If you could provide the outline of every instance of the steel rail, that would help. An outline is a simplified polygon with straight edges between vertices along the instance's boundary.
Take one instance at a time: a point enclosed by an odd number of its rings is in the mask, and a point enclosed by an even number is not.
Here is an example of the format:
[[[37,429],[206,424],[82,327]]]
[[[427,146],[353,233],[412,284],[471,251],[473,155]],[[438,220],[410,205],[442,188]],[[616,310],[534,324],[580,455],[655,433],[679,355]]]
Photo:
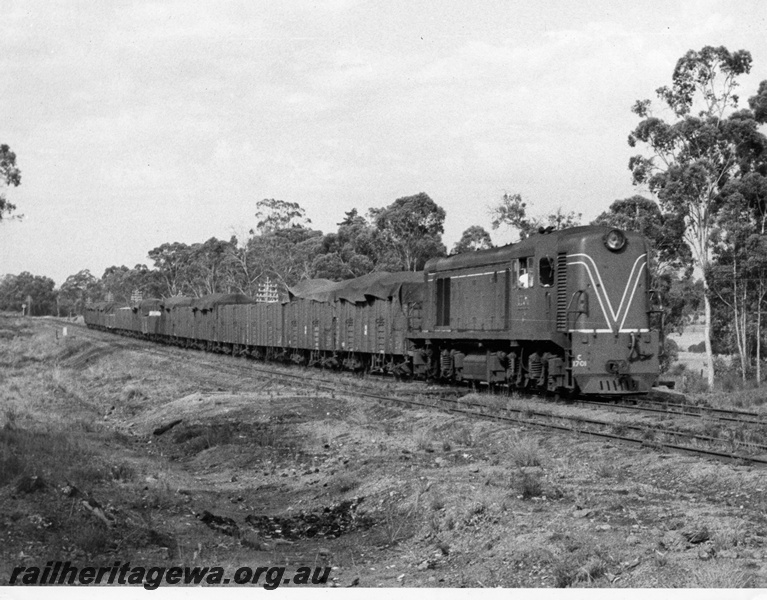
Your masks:
[[[639,400],[637,404],[621,403],[613,403],[609,404],[592,400],[578,398],[574,401],[579,404],[613,408],[630,411],[636,411],[699,418],[753,425],[767,426],[767,419],[763,420],[744,418],[740,416],[748,417],[753,415],[762,416],[757,413],[724,409],[717,409],[710,407],[702,407],[677,403],[666,404],[662,402],[643,399]],[[653,406],[669,406],[679,408],[679,410],[672,408],[657,408]]]
[[[434,404],[396,396],[387,396],[352,385],[348,382],[334,381],[287,372],[284,367],[278,370],[248,365],[231,364],[210,365],[219,370],[224,365],[229,372],[250,373],[255,372],[274,377],[285,377],[319,391],[367,398],[378,401],[442,410],[488,420],[521,424],[587,435],[657,448],[663,448],[733,461],[740,461],[767,465],[767,458],[739,454],[735,452],[687,446],[675,443],[631,437],[604,431],[587,430],[578,425],[588,425],[602,427],[619,427],[642,432],[652,431],[654,436],[685,437],[692,440],[699,440],[712,444],[732,444],[733,441],[685,432],[603,421],[581,417],[561,415],[521,408],[503,407],[504,411],[513,413],[574,422],[576,426],[570,426],[511,416],[485,412],[494,408],[484,404],[444,398],[436,399]],[[159,346],[148,340],[130,337],[137,344],[126,344],[126,349],[134,349],[171,359],[180,357],[187,353],[175,352],[173,346]],[[100,336],[80,325],[74,325],[87,333],[88,337],[102,341]],[[755,443],[743,444],[767,452],[767,446]],[[603,407],[614,406],[592,401],[586,401]],[[473,407],[480,410],[461,409],[461,405]],[[441,403],[454,406],[439,407],[436,403]],[[664,411],[675,416],[681,413]],[[718,410],[727,413],[725,409]]]

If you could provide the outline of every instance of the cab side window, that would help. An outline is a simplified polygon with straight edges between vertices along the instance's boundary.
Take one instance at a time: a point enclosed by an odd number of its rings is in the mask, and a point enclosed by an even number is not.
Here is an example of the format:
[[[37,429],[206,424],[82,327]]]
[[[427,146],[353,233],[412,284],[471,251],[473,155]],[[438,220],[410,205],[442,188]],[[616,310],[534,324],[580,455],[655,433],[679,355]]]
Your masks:
[[[516,285],[517,289],[525,289],[533,287],[534,283],[534,258],[532,257],[515,259],[514,264],[514,269]]]
[[[539,261],[539,279],[541,287],[551,287],[554,282],[554,263],[553,259],[546,257],[542,257]]]

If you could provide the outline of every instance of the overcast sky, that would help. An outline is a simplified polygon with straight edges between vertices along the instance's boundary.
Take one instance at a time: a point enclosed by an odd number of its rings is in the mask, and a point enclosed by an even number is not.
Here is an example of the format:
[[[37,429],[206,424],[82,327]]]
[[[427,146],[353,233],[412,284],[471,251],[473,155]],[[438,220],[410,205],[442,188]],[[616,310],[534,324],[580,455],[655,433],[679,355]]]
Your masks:
[[[301,203],[316,228],[332,232],[347,210],[386,206],[399,197],[425,192],[447,211],[445,242],[450,248],[470,224],[489,226],[488,208],[506,192],[522,194],[534,214],[562,207],[593,219],[616,199],[632,195],[626,137],[638,120],[629,110],[636,99],[654,97],[655,88],[669,83],[674,64],[688,50],[716,44],[752,52],[753,74],[741,79],[742,105],[767,75],[767,3],[762,0],[665,2],[618,1],[540,2],[442,0],[433,2],[328,0],[213,2],[41,2],[5,0],[0,10],[0,143],[10,144],[22,173],[22,186],[5,191],[25,219],[0,223],[0,274],[27,271],[63,282],[67,276],[87,267],[98,278],[109,265],[149,264],[147,251],[165,242],[201,242],[213,236],[226,239],[255,225],[255,202],[268,197]],[[509,242],[510,232],[493,232],[495,243]]]

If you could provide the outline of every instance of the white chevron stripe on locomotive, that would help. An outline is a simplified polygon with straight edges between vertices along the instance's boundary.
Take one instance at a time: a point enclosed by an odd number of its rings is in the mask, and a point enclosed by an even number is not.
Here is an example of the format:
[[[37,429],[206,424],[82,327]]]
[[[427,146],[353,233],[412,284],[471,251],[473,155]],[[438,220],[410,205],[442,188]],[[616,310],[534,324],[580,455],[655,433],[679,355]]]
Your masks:
[[[585,267],[593,288],[595,292],[607,324],[612,332],[622,331],[631,305],[633,301],[643,271],[646,266],[646,254],[640,255],[635,261],[624,288],[620,304],[617,311],[614,309],[600,272],[594,260],[587,254],[580,253],[568,255],[568,266],[581,265]],[[582,260],[569,260],[575,258],[582,258]]]

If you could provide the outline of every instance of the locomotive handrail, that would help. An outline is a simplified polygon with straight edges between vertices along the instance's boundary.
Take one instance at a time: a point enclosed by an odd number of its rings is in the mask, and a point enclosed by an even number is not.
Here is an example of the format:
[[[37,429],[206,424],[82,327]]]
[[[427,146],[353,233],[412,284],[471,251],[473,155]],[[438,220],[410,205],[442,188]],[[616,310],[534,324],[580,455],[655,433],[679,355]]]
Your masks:
[[[659,291],[651,288],[648,292],[648,304],[652,307],[655,298],[658,303],[658,308],[650,308],[647,310],[648,320],[648,326],[652,329],[654,315],[659,315],[660,317],[657,329],[659,333],[659,342],[660,352],[663,352],[665,337],[664,331],[665,329],[665,309],[663,308],[661,295]]]
[[[573,293],[569,302],[566,308],[566,324],[565,322],[566,329],[570,329],[570,314],[583,314],[588,315],[588,311],[580,308],[576,310],[569,310],[574,301],[577,296],[580,302],[580,297],[586,294],[586,290],[580,289],[582,290],[577,290]]]

